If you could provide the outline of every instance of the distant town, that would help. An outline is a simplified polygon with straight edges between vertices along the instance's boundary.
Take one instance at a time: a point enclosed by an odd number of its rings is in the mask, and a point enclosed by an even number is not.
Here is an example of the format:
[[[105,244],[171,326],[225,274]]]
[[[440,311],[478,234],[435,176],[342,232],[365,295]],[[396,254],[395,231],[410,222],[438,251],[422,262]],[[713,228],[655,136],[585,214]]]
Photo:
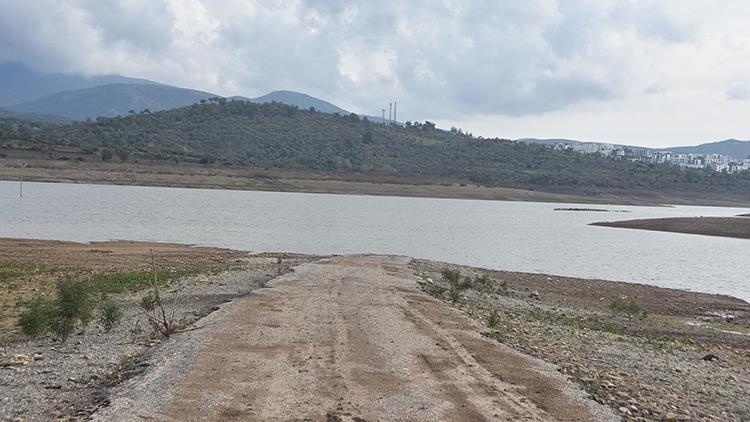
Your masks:
[[[593,154],[599,154],[604,156],[615,157],[635,161],[660,164],[670,164],[686,168],[706,169],[718,172],[735,173],[739,172],[750,171],[750,157],[740,159],[726,155],[718,154],[680,153],[667,150],[659,150],[604,143],[589,142],[585,143],[577,142],[561,142],[548,143],[542,144],[548,147],[559,150],[571,150],[582,153]]]

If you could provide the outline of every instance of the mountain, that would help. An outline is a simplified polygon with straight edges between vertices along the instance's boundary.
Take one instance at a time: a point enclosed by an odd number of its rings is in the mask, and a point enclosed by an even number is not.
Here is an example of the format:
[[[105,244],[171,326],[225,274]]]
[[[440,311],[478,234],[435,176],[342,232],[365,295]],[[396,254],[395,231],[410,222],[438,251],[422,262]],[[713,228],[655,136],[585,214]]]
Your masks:
[[[44,115],[28,113],[18,113],[1,109],[0,110],[0,120],[10,120],[18,122],[23,122],[43,124],[67,124],[71,122],[69,119],[63,117],[50,115]]]
[[[713,154],[720,154],[729,156],[738,159],[742,159],[750,157],[750,141],[733,139],[729,139],[721,141],[708,143],[695,146],[686,146],[667,148],[668,150],[680,153]]]
[[[143,84],[158,85],[157,83],[143,79],[138,79],[115,75],[95,76],[89,77],[77,75],[69,75],[56,73],[48,74],[35,71],[20,63],[0,63],[0,107],[33,101],[59,92],[88,88],[109,84]]]
[[[347,115],[351,113],[331,103],[311,96],[306,94],[293,91],[283,90],[278,90],[256,98],[250,98],[238,96],[232,97],[230,99],[244,100],[255,103],[264,103],[277,102],[289,105],[297,106],[301,109],[308,109],[313,106],[316,111],[327,113],[338,113],[342,115]]]
[[[256,103],[240,101],[208,101],[186,107],[151,113],[144,113],[23,132],[17,127],[8,127],[0,137],[0,152],[12,155],[14,150],[38,153],[47,159],[95,161],[108,160],[133,160],[176,164],[185,163],[326,173],[358,173],[373,180],[384,177],[447,183],[498,186],[578,194],[667,194],[690,198],[700,195],[725,198],[746,197],[750,189],[750,173],[728,174],[697,169],[682,169],[675,166],[616,160],[594,154],[584,154],[498,139],[478,139],[468,135],[436,129],[434,123],[419,123],[402,126],[377,124],[355,116],[316,112],[278,103]]]
[[[127,115],[131,109],[137,112],[145,109],[156,111],[186,106],[207,98],[217,96],[210,93],[164,85],[146,84],[110,84],[95,87],[56,93],[46,97],[29,102],[5,107],[5,110],[18,113],[28,113],[59,116],[76,120],[83,120],[87,118],[95,118],[99,116],[112,117],[119,115]]]

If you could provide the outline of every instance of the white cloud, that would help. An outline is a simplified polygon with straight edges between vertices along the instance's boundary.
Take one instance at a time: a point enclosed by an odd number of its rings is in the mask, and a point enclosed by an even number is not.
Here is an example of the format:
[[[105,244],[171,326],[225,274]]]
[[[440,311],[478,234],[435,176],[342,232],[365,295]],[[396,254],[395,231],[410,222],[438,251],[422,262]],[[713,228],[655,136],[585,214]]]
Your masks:
[[[740,0],[713,2],[705,0],[624,2],[619,0],[439,1],[297,1],[121,0],[103,2],[91,0],[0,0],[0,61],[20,61],[42,70],[86,73],[118,73],[230,95],[258,95],[273,89],[295,89],[319,96],[361,113],[376,114],[389,100],[398,99],[400,115],[408,119],[429,119],[463,126],[472,132],[505,137],[538,136],[587,138],[656,145],[664,143],[693,143],[725,136],[749,137],[740,117],[750,112],[747,89],[750,84],[750,3]]]

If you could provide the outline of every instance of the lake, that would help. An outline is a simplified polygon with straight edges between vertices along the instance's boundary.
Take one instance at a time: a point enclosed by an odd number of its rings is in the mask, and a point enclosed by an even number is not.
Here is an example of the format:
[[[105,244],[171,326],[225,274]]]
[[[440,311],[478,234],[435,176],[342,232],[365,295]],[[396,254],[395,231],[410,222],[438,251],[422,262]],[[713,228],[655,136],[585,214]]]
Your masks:
[[[123,239],[186,243],[253,251],[282,251],[315,254],[379,253],[404,255],[497,269],[644,283],[660,286],[731,295],[750,301],[750,240],[588,226],[595,221],[678,216],[730,216],[749,211],[745,209],[689,206],[667,207],[613,206],[316,194],[44,183],[24,183],[24,198],[18,198],[18,182],[0,182],[0,237],[34,238],[79,241]],[[557,207],[572,206],[629,210],[629,213],[577,212],[553,211]]]

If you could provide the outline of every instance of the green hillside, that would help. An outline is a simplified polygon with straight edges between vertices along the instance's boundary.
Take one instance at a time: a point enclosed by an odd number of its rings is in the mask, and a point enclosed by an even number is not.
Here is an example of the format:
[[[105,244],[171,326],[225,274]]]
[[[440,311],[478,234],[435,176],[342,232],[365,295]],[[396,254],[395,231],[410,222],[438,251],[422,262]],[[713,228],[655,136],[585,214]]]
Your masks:
[[[46,127],[30,130],[11,124],[0,125],[0,149],[29,148],[56,159],[69,159],[54,151],[80,152],[84,160],[109,160],[189,162],[217,166],[233,166],[337,173],[342,172],[429,178],[490,186],[504,186],[567,193],[594,194],[608,192],[667,192],[689,196],[706,192],[746,197],[750,192],[750,174],[732,175],[627,161],[552,149],[504,140],[475,138],[457,131],[448,132],[436,129],[433,123],[408,124],[404,127],[387,126],[366,121],[354,115],[344,116],[317,112],[275,103],[260,104],[216,99],[201,104],[155,113],[141,113],[123,117],[101,118],[89,123],[80,122],[60,127]]]

